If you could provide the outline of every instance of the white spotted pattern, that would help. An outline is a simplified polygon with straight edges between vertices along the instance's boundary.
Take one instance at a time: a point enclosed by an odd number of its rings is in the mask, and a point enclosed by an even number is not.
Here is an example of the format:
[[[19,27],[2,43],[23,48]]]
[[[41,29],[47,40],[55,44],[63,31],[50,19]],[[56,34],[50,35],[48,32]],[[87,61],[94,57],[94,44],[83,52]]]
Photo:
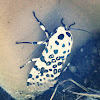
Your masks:
[[[39,23],[40,27],[45,33],[47,37],[47,40],[46,41],[32,42],[15,42],[18,44],[22,43],[37,44],[45,44],[45,48],[42,53],[40,57],[38,58],[34,58],[31,60],[27,62],[23,66],[19,67],[21,68],[25,66],[33,61],[36,61],[35,64],[31,70],[29,74],[29,76],[27,80],[27,86],[29,90],[33,93],[40,93],[50,88],[51,86],[52,88],[57,81],[57,78],[61,73],[63,65],[64,62],[65,64],[66,59],[70,53],[71,52],[72,44],[73,44],[72,35],[70,31],[65,26],[62,22],[62,19],[61,22],[63,26],[58,27],[55,31],[49,34],[47,30],[46,31],[45,27],[38,19],[35,15],[35,12],[33,12],[33,14],[38,23]]]
[[[42,53],[43,58],[44,56],[45,62],[41,61],[40,58],[37,60],[36,61],[35,66],[37,66],[38,70],[35,70],[37,69],[33,67],[31,71],[30,70],[30,74],[33,76],[30,78],[28,78],[27,82],[32,83],[27,87],[30,87],[31,91],[40,92],[42,92],[50,88],[51,87],[55,86],[54,85],[57,81],[58,80],[53,80],[60,75],[62,68],[63,67],[62,64],[60,65],[57,64],[60,62],[64,63],[68,55],[71,51],[72,46],[73,42],[71,39],[72,38],[72,34],[70,37],[65,33],[67,32],[71,34],[70,31],[64,29],[64,27],[61,27],[61,26],[57,28],[57,32],[52,36],[51,37],[49,40],[48,44],[45,48]],[[44,72],[42,76],[40,71],[42,67],[43,68],[45,69],[43,70],[48,70],[48,72]],[[65,35],[64,36],[64,38],[62,40],[58,39],[58,36],[61,34]],[[59,57],[63,57],[64,55],[64,58],[60,58],[60,60],[56,60],[58,56],[59,59]],[[58,53],[56,54],[55,55],[54,50],[58,50]],[[51,64],[47,66],[46,63],[47,62],[51,62]],[[49,58],[50,54],[51,55],[55,56],[53,58]],[[57,67],[55,68],[53,68],[53,65],[57,65]],[[59,42],[59,44],[58,46],[55,42],[56,40],[58,44]],[[55,62],[52,62],[52,59],[55,59]],[[67,53],[62,53],[65,51]],[[64,47],[61,46],[64,45]],[[47,50],[47,51],[45,50],[46,48]],[[55,74],[54,72],[55,69]],[[69,44],[70,42],[70,46]],[[58,71],[59,69],[59,73]],[[38,79],[37,77],[38,75]],[[50,71],[51,70],[53,71]],[[46,76],[47,75],[49,76]]]

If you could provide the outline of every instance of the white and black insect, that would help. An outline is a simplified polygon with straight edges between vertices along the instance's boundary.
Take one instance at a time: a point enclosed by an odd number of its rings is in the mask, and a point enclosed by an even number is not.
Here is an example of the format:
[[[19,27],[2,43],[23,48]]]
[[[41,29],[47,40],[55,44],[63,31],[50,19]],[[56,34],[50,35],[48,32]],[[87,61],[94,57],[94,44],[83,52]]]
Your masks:
[[[71,26],[75,24],[75,23],[70,25],[69,27],[66,27],[64,23],[62,22],[63,20],[62,18],[61,22],[62,26],[59,27],[54,30],[54,32],[50,33],[49,34],[47,30],[46,30],[44,25],[39,21],[35,14],[35,12],[33,12],[33,14],[38,23],[39,23],[40,27],[45,33],[47,37],[47,39],[43,41],[35,42],[16,42],[16,44],[24,43],[35,44],[44,44],[45,46],[45,48],[42,53],[40,57],[38,58],[34,58],[31,60],[27,62],[27,63],[20,67],[21,68],[27,65],[27,64],[35,61],[35,64],[31,70],[29,74],[29,76],[27,80],[27,85],[32,91],[41,92],[46,90],[50,88],[51,86],[52,88],[57,81],[56,78],[61,74],[63,66],[62,65],[66,60],[66,59],[69,55],[70,54],[73,42],[73,40],[71,32],[69,30]]]

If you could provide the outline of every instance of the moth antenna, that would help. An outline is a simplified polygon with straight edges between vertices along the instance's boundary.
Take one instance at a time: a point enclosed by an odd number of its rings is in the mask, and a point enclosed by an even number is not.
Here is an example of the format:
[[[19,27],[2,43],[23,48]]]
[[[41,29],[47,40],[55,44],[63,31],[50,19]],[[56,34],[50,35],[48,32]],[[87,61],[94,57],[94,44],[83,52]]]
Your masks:
[[[83,29],[82,29],[70,28],[72,30],[78,30],[83,31],[88,33],[92,33],[88,31],[87,31]]]
[[[69,25],[70,26],[66,29],[70,30],[70,27],[74,25],[75,25],[75,21],[73,24]]]
[[[63,22],[64,19],[63,18],[61,19],[61,23],[65,28],[65,24]]]
[[[88,31],[87,31],[83,29],[81,29],[71,28],[69,28],[77,23],[74,22],[73,24],[69,25],[70,26],[66,29],[71,30],[69,29],[74,30],[78,30],[83,31],[88,33],[92,33]]]

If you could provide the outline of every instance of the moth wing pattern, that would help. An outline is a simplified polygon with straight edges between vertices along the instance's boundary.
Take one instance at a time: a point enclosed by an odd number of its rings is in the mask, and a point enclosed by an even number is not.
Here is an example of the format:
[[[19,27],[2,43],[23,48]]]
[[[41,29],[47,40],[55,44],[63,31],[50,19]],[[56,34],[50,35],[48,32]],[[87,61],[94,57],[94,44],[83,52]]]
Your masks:
[[[42,92],[50,88],[51,87],[55,86],[53,85],[58,81],[54,79],[57,78],[61,73],[62,68],[63,66],[62,67],[63,61],[64,63],[66,59],[71,51],[72,46],[73,42],[71,32],[69,30],[65,30],[65,27],[61,26],[57,28],[55,32],[49,39],[47,43],[47,45],[45,45],[45,48],[42,53],[39,59],[36,61],[34,66],[30,72],[27,82],[27,86],[29,90],[30,89],[31,93],[33,91],[35,91],[35,93]],[[44,32],[45,30],[45,28],[43,24],[40,24],[41,29],[43,27]]]
[[[31,70],[28,77],[27,82],[27,86],[29,90],[30,91],[35,94],[43,92],[51,87],[53,87],[56,82],[57,82],[57,78],[61,73],[63,67],[63,63],[65,63],[66,59],[69,55],[70,54],[73,42],[72,36],[71,32],[67,29],[67,25],[66,27],[62,22],[62,19],[61,22],[62,26],[56,28],[56,30],[54,30],[53,34],[48,32],[45,27],[38,19],[35,14],[35,12],[33,12],[33,14],[35,18],[39,24],[40,28],[44,31],[47,37],[46,41],[40,42],[42,41],[36,42],[16,42],[16,44],[24,43],[35,44],[45,44],[45,48],[42,53],[40,57],[38,58],[34,58],[31,60],[27,62],[27,63],[20,67],[21,68],[25,66],[33,61],[35,61],[35,64]]]

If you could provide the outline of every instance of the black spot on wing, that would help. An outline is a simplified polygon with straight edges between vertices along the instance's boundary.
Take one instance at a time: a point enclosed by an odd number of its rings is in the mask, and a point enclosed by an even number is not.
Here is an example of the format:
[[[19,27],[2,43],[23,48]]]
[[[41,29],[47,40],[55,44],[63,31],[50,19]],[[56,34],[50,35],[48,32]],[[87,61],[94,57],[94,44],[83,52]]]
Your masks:
[[[56,60],[60,60],[60,58],[58,57],[56,57]]]
[[[39,78],[38,74],[36,77],[37,78]]]
[[[38,87],[39,86],[39,82],[37,82]]]
[[[40,85],[43,85],[41,82]]]
[[[53,58],[51,62],[54,63],[57,61],[54,59]]]
[[[35,79],[33,78],[32,78],[33,80]]]
[[[67,53],[65,52],[67,51],[63,51],[63,54]]]
[[[59,42],[57,41],[55,41],[55,44],[59,45]]]
[[[46,74],[46,77],[49,77],[49,74]]]
[[[57,74],[57,69],[54,69],[53,73],[56,74]]]
[[[51,73],[51,77],[54,77],[53,73],[52,75]]]
[[[44,80],[46,79],[44,78],[43,78]]]
[[[58,65],[53,65],[53,68],[56,68],[57,66]]]
[[[58,73],[61,72],[61,69],[58,69]]]
[[[27,86],[29,86],[29,82],[27,82]]]
[[[47,42],[49,42],[48,38],[46,41]]]
[[[67,34],[69,38],[70,36],[72,35],[68,32],[66,32],[66,36]]]
[[[69,55],[68,53],[67,58]]]
[[[48,49],[46,47],[45,49],[46,53],[48,53]]]
[[[49,54],[49,57],[50,59],[55,57],[54,56],[52,53],[50,56]]]
[[[37,66],[35,64],[34,67],[36,70],[39,70]]]
[[[54,54],[57,54],[58,52],[58,50],[54,50]]]
[[[43,73],[47,73],[49,71],[43,67],[42,67],[40,71],[42,77],[43,75]]]
[[[64,34],[60,34],[58,37],[59,40],[63,40],[64,36]]]
[[[58,66],[62,65],[62,62],[58,62]]]
[[[52,69],[49,69],[49,71],[52,71]]]
[[[68,44],[70,45],[70,41]]]
[[[63,44],[62,47],[65,47],[65,44]]]
[[[60,59],[63,59],[65,57],[63,56],[59,56]]]
[[[46,64],[47,66],[51,65],[51,62],[48,61]]]
[[[33,83],[27,82],[27,86],[32,85],[32,84]]]
[[[32,78],[32,73],[31,75],[30,73],[28,78]]]
[[[42,62],[46,62],[44,56],[42,55],[41,54],[40,59]]]

